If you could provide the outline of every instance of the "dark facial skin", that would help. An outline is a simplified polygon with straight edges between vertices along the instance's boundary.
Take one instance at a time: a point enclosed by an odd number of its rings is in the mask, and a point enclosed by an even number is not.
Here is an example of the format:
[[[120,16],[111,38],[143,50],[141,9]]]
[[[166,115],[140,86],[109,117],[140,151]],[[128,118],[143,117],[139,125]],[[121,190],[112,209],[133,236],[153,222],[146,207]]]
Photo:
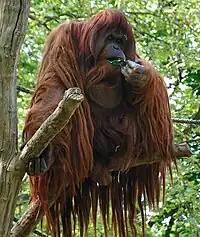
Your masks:
[[[113,65],[108,65],[109,68],[110,66],[110,73],[108,73],[108,77],[104,78],[101,82],[91,87],[89,92],[89,96],[92,101],[97,105],[103,108],[112,109],[117,107],[121,102],[123,98],[123,88],[122,77],[123,77],[120,72],[120,67],[112,66]],[[126,59],[126,57],[124,51],[124,47],[126,39],[126,37],[121,33],[113,33],[108,36],[107,37],[104,42],[105,45],[100,53],[99,61],[107,61],[107,59],[114,59],[121,58]]]
[[[117,58],[121,58],[125,59],[126,57],[124,51],[124,46],[126,41],[126,37],[125,35],[121,33],[114,32],[107,36],[107,38],[105,40],[105,45],[102,51],[103,51],[103,56],[108,59]]]

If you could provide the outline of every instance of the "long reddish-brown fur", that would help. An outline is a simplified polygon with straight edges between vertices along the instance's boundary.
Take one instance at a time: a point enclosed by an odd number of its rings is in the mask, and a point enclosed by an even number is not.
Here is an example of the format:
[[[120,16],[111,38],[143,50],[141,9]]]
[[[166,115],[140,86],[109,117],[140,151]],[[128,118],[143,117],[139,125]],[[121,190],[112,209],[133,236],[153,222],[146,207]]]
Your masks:
[[[111,220],[114,236],[128,237],[128,229],[132,231],[131,237],[137,234],[135,225],[136,211],[139,207],[144,220],[142,199],[146,200],[151,207],[158,203],[161,183],[165,183],[165,175],[167,166],[171,171],[173,134],[168,97],[163,79],[151,65],[144,61],[142,63],[146,70],[143,80],[139,82],[133,78],[131,84],[127,84],[127,99],[129,106],[123,104],[117,109],[109,113],[105,117],[103,113],[93,110],[87,94],[91,87],[114,73],[121,73],[103,60],[96,65],[96,61],[101,49],[97,43],[116,28],[126,32],[127,40],[125,51],[128,59],[133,60],[137,57],[135,50],[133,33],[123,14],[116,10],[105,10],[97,14],[88,21],[63,23],[48,36],[44,55],[38,78],[37,86],[31,102],[31,107],[26,120],[24,131],[24,139],[28,141],[48,116],[54,111],[62,97],[65,90],[71,87],[80,87],[86,98],[74,114],[69,123],[56,137],[52,142],[54,162],[51,167],[45,174],[30,178],[32,199],[39,198],[44,209],[53,235],[57,237],[61,235],[69,237],[73,235],[74,223],[78,222],[81,236],[86,234],[90,216],[91,214],[95,229],[98,210],[98,206],[100,206],[106,237],[109,229],[110,210],[112,215]],[[108,159],[116,159],[119,164],[119,170],[111,172],[112,182],[106,186],[100,185],[93,180],[91,176],[98,164],[93,157],[93,142],[95,130],[101,126],[106,127],[106,133],[116,141],[120,133],[126,138],[125,143],[118,153]],[[152,160],[155,155],[160,157],[160,162],[132,168],[129,166],[131,161],[142,158]],[[47,201],[51,192],[59,196],[49,212]],[[122,115],[123,123],[118,123]]]

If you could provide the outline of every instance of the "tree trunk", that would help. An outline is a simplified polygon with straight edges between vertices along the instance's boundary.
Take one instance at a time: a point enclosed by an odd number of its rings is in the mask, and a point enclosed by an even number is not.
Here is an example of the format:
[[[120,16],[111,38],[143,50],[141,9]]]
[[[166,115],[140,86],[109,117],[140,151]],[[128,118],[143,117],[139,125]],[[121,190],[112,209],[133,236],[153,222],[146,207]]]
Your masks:
[[[16,199],[19,189],[22,177],[17,177],[14,172],[8,169],[10,162],[17,157],[17,117],[16,94],[16,67],[21,46],[25,33],[27,25],[30,1],[28,0],[1,0],[0,3],[0,236],[2,237],[9,236],[13,218],[16,203]]]

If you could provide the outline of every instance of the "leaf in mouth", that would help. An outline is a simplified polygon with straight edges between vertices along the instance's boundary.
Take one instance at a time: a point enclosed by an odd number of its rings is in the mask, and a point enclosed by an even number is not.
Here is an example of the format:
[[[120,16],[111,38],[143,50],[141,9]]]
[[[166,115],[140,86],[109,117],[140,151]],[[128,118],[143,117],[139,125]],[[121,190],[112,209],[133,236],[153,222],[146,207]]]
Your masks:
[[[108,58],[107,61],[111,64],[118,66],[121,66],[122,63],[125,63],[126,65],[126,59],[122,58]]]

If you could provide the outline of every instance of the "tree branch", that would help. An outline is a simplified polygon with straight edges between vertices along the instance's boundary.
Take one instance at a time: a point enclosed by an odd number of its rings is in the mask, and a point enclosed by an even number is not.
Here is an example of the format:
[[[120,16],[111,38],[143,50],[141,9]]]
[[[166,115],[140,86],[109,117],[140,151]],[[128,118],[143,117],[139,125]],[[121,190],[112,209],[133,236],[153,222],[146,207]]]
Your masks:
[[[38,236],[44,237],[48,237],[50,236],[37,229],[34,229],[32,232]],[[18,218],[14,217],[13,224],[18,222],[20,220]],[[36,211],[36,213],[37,213],[37,212]]]
[[[183,157],[189,157],[193,154],[188,144],[186,143],[183,143],[179,144],[175,144],[173,148],[175,156],[178,158]],[[147,164],[151,164],[155,163],[160,162],[161,159],[160,156],[155,155],[155,156],[153,159],[149,160],[148,158],[142,157],[141,157],[136,160],[132,160],[130,164],[129,163],[129,168],[130,168],[138,166]],[[113,159],[111,163],[109,165],[109,170],[111,171],[120,170],[121,166],[120,168],[121,165],[119,161],[116,160],[118,159]]]
[[[69,121],[71,117],[83,100],[83,96],[81,92],[80,88],[69,88],[65,93],[62,99],[55,110],[45,121],[36,132],[30,140],[26,144],[18,158],[16,159],[10,164],[9,169],[14,170],[15,175],[19,175],[19,176],[23,177],[29,160],[33,157],[39,156],[41,153],[48,145],[51,141],[66,125]]]
[[[28,208],[24,214],[15,224],[11,231],[10,237],[26,237],[32,231],[34,227],[37,223],[43,216],[44,214],[41,208],[39,199],[38,201],[37,199],[36,201],[31,203]]]
[[[20,91],[28,94],[32,94],[35,92],[31,90],[22,86],[17,85],[19,86],[15,87],[17,88],[17,91]]]

